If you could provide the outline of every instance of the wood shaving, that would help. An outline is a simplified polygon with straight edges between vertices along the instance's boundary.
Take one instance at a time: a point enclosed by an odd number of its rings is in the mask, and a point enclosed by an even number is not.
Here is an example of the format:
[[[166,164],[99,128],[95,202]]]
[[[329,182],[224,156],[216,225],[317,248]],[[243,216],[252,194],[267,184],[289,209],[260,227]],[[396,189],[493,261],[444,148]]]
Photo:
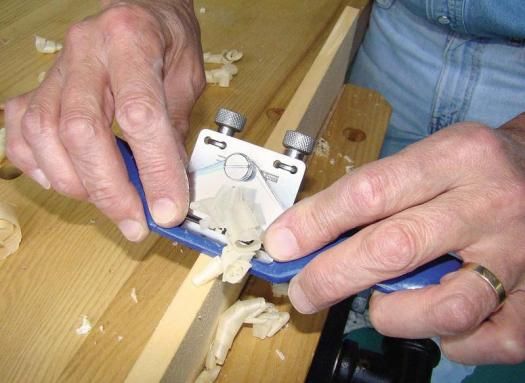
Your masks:
[[[314,154],[321,157],[328,157],[328,156],[330,152],[330,148],[329,143],[322,137],[318,139],[314,148]]]
[[[205,70],[206,82],[209,84],[215,84],[221,87],[229,87],[231,81],[234,75],[238,74],[238,68],[233,63],[238,61],[243,57],[243,53],[237,50],[234,49],[230,50],[225,50],[218,54],[216,54],[209,52],[204,52],[203,57],[204,63],[211,64],[223,64],[220,68]]]
[[[45,38],[37,35],[35,35],[35,47],[37,51],[41,53],[48,54],[55,53],[59,51],[64,47],[61,43],[51,40]]]
[[[348,174],[352,172],[355,168],[355,164],[351,157],[347,156],[349,155],[344,155],[343,158],[348,164],[349,165],[345,166],[345,173]]]
[[[206,9],[205,7],[201,7],[199,10],[200,15],[201,14],[205,14],[206,13]]]
[[[134,303],[138,303],[138,298],[136,290],[136,288],[132,288],[130,295],[131,298]]]
[[[272,289],[272,293],[274,297],[284,297],[288,296],[288,293],[289,283],[275,283],[271,285]]]
[[[199,375],[195,381],[195,383],[213,383],[217,378],[220,372],[221,368],[221,366],[216,366],[209,370],[205,369],[204,369]]]
[[[37,80],[39,84],[43,82],[45,78],[46,74],[46,72],[44,71],[38,74]]]
[[[230,307],[220,316],[215,336],[206,358],[204,372],[203,370],[195,382],[214,382],[217,377],[219,372],[217,368],[223,365],[227,355],[232,345],[235,338],[243,324],[252,324],[254,334],[257,333],[257,337],[263,339],[274,335],[287,324],[290,316],[288,312],[279,312],[273,304],[266,302],[264,298],[254,298],[243,301],[239,300]]]
[[[223,65],[217,69],[205,70],[206,83],[211,84],[215,84],[221,87],[229,87],[232,79],[234,75],[238,74],[238,68],[233,64],[229,63]]]
[[[124,337],[119,335],[118,337],[117,335],[117,341],[120,342],[124,339]]]
[[[230,64],[238,61],[243,57],[243,53],[235,49],[230,50],[225,50],[218,54],[210,53],[212,52],[204,52],[203,57],[204,63],[215,64]]]
[[[285,360],[285,356],[283,352],[278,349],[275,350],[275,351],[280,360],[283,361]]]
[[[102,325],[100,325],[99,328],[98,328],[101,333],[104,333],[105,331],[104,326]]]
[[[6,129],[4,128],[0,128],[0,163],[4,160],[5,156],[6,142]]]
[[[258,260],[260,262],[265,264],[269,264],[274,262],[273,258],[271,258],[269,254],[262,250],[259,250],[255,252],[255,256],[254,258]]]
[[[6,203],[0,202],[0,260],[5,259],[16,251],[19,247],[22,237],[21,231],[17,216],[14,207]]]
[[[251,268],[250,262],[262,246],[262,228],[254,212],[254,208],[245,196],[250,191],[244,188],[233,186],[223,186],[215,197],[190,203],[190,208],[202,218],[201,225],[211,229],[226,229],[226,237],[227,243],[220,256],[216,257],[199,273],[193,277],[192,282],[198,286],[208,282],[222,274],[222,282],[239,283]]]
[[[81,325],[75,330],[78,336],[79,335],[85,335],[89,333],[93,327],[86,314],[81,317]]]

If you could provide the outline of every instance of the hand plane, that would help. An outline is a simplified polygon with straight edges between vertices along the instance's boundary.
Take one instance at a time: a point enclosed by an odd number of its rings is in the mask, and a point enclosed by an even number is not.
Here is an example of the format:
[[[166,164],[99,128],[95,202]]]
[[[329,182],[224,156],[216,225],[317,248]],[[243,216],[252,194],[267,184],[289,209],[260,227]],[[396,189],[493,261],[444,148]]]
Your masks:
[[[217,113],[215,120],[219,130],[202,129],[198,137],[187,168],[190,185],[190,201],[198,201],[215,196],[224,185],[241,185],[253,192],[251,197],[257,206],[263,207],[257,212],[261,219],[262,229],[266,229],[277,217],[294,203],[306,170],[305,157],[313,152],[315,139],[296,131],[287,131],[283,140],[284,153],[278,153],[236,138],[233,135],[243,130],[246,122],[245,116],[221,107]],[[211,256],[220,255],[225,244],[224,232],[209,229],[200,224],[202,219],[198,211],[190,210],[185,221],[180,226],[165,228],[157,225],[152,218],[147,205],[145,195],[132,152],[126,142],[117,137],[117,144],[125,163],[130,180],[137,190],[143,203],[146,219],[150,230],[181,244]],[[384,292],[418,288],[431,284],[437,284],[443,275],[456,270],[461,266],[461,261],[450,255],[446,255],[403,276],[377,284],[375,288]],[[356,232],[352,230],[326,246],[300,259],[287,262],[272,261],[263,257],[252,260],[251,274],[273,283],[286,283],[303,268],[307,263],[327,249],[343,241]]]

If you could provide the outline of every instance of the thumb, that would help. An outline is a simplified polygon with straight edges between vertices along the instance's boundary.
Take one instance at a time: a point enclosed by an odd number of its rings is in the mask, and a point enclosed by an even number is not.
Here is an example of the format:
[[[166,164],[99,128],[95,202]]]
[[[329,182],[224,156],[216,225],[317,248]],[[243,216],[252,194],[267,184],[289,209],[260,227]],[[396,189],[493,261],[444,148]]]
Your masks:
[[[441,149],[438,144],[433,147],[430,139],[428,143],[414,144],[408,149],[395,155],[366,165],[340,179],[323,191],[299,202],[280,216],[266,231],[264,241],[265,250],[276,260],[285,261],[299,258],[319,248],[335,239],[347,230],[385,218],[403,210],[430,200],[446,190],[455,181],[448,170],[447,159],[436,155],[433,160],[428,152]]]

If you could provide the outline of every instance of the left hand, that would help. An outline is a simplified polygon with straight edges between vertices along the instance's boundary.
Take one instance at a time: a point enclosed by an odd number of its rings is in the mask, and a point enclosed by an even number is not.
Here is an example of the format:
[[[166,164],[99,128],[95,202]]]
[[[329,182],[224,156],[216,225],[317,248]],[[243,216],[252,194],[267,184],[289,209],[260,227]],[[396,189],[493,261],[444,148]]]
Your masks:
[[[476,123],[460,123],[443,130],[409,147],[395,155],[369,164],[344,177],[322,192],[300,202],[277,219],[266,232],[264,246],[275,259],[284,261],[299,258],[323,246],[351,228],[368,225],[352,237],[314,259],[290,282],[289,295],[293,304],[301,313],[313,313],[382,281],[405,274],[447,252],[455,252],[467,262],[477,262],[490,270],[502,281],[508,297],[499,311],[494,311],[498,304],[496,294],[487,282],[470,271],[462,270],[446,276],[439,285],[416,290],[383,294],[375,293],[370,304],[371,319],[377,330],[386,335],[409,338],[441,337],[443,350],[450,359],[469,364],[496,363],[516,363],[525,360],[525,113],[500,128],[493,130]]]

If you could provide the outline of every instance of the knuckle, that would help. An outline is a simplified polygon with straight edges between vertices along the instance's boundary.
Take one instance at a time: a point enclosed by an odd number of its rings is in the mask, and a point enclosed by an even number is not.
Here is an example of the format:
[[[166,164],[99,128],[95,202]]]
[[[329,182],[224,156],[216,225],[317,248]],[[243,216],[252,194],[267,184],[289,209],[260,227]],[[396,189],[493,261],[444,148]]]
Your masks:
[[[114,37],[124,37],[132,35],[133,36],[137,35],[138,30],[144,30],[144,28],[139,28],[139,26],[144,25],[145,22],[150,22],[154,19],[150,13],[142,7],[138,5],[124,4],[119,5],[108,8],[104,13],[103,18],[109,34]]]
[[[371,269],[379,272],[384,271],[402,273],[415,267],[417,261],[418,247],[418,240],[413,228],[409,224],[399,221],[392,221],[392,222],[379,226],[364,238],[363,243],[363,252],[367,257]]]
[[[118,193],[115,187],[112,182],[98,182],[92,185],[89,189],[89,202],[93,203],[97,208],[103,211],[118,210],[122,205],[123,198]]]
[[[166,179],[165,175],[167,174],[169,170],[167,161],[163,160],[160,156],[156,155],[150,155],[146,161],[142,161],[138,166],[141,177],[148,181],[148,185],[154,189],[159,189],[165,186]]]
[[[48,135],[52,133],[55,128],[54,124],[50,121],[50,114],[41,106],[30,106],[26,111],[22,118],[21,125],[22,131],[25,137],[29,140],[44,135]]]
[[[525,335],[521,332],[509,332],[498,338],[498,339],[500,354],[501,359],[506,363],[517,364],[525,361]]]
[[[463,139],[459,148],[459,153],[463,155],[465,161],[472,162],[472,157],[474,154],[476,162],[478,159],[495,158],[503,158],[505,150],[501,141],[494,132],[493,130],[479,123],[464,123],[462,126],[462,130],[460,133],[467,139]],[[454,143],[457,148],[457,142],[454,142]]]
[[[137,136],[142,137],[140,133],[145,133],[152,124],[159,119],[160,111],[159,105],[150,98],[145,96],[136,95],[134,98],[127,97],[122,100],[121,105],[118,106],[116,116],[118,121],[122,124],[125,131],[133,137]]]
[[[378,216],[383,212],[386,206],[385,190],[386,182],[386,178],[384,174],[376,170],[372,170],[368,169],[363,171],[357,175],[353,183],[343,190],[342,199],[343,201],[349,208],[356,207],[362,212],[368,216]]]
[[[59,127],[59,135],[62,142],[69,147],[79,147],[91,143],[96,135],[96,126],[98,125],[93,119],[86,116],[75,116],[71,115],[69,116],[65,116]]]
[[[86,20],[76,23],[71,25],[67,31],[65,37],[65,43],[69,48],[73,48],[80,42],[85,40],[85,39],[91,32],[90,22]]]
[[[51,182],[53,189],[59,193],[66,196],[78,199],[84,199],[86,196],[85,192],[82,187],[75,182],[75,180],[69,178],[63,175],[55,175],[54,179]]]
[[[472,329],[478,325],[477,315],[478,309],[478,305],[467,295],[463,293],[456,293],[441,301],[434,305],[430,305],[430,319],[436,328],[436,332],[441,335],[451,335],[464,333]]]

